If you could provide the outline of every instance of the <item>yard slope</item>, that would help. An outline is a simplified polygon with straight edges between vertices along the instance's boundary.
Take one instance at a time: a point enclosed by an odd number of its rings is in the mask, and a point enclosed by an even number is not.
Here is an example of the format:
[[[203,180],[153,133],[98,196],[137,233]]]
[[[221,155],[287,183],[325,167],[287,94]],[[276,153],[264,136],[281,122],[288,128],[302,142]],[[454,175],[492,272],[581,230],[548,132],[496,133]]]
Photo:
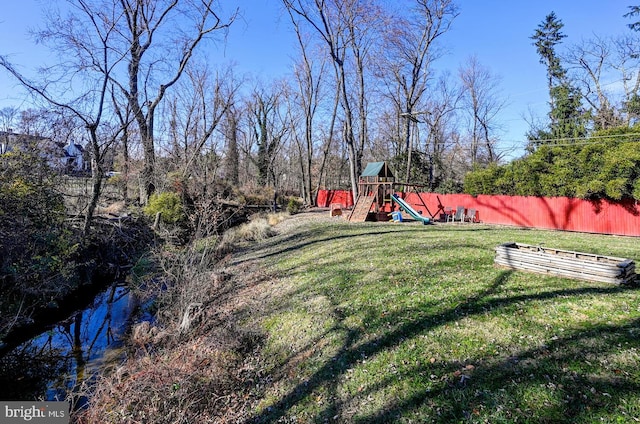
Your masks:
[[[310,215],[294,217],[280,225],[280,235],[235,258],[235,265],[258,263],[267,277],[257,292],[256,307],[246,316],[247,324],[261,329],[266,337],[253,364],[260,372],[252,421],[257,422],[627,422],[640,418],[639,327],[640,309],[635,288],[565,279],[502,269],[493,265],[494,247],[508,240],[639,259],[637,239],[586,234],[493,227],[473,224],[424,226],[416,224],[367,223],[350,225],[338,218],[309,219]]]
[[[186,302],[185,314],[176,315],[175,326],[188,322],[189,328],[134,329],[130,359],[103,380],[85,422],[92,422],[91,417],[108,417],[113,422],[240,422],[251,423],[492,422],[570,423],[605,422],[633,422],[640,417],[640,307],[637,287],[585,282],[503,269],[494,265],[494,246],[510,241],[640,260],[637,239],[587,234],[496,227],[477,224],[351,223],[323,212],[297,214],[274,226],[275,236],[238,245],[236,250],[199,277],[203,282],[193,303]]]

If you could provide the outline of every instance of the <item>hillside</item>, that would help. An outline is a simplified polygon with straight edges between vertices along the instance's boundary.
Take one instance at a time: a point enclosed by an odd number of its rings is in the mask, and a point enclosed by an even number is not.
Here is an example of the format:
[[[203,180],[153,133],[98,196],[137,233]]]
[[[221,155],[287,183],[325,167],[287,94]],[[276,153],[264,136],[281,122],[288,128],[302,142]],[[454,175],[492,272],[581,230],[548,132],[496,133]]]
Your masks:
[[[507,240],[640,259],[636,238],[630,238],[461,224],[422,225],[381,223],[349,224],[320,212],[295,215],[274,226],[275,235],[262,241],[241,243],[225,260],[225,267],[207,273],[207,287],[174,323],[189,325],[181,335],[178,328],[136,328],[133,339],[137,345],[128,361],[102,382],[94,403],[120,422],[134,422],[144,416],[158,422],[630,422],[640,417],[639,325],[640,311],[637,288],[570,280],[502,269],[493,265],[493,247]]]

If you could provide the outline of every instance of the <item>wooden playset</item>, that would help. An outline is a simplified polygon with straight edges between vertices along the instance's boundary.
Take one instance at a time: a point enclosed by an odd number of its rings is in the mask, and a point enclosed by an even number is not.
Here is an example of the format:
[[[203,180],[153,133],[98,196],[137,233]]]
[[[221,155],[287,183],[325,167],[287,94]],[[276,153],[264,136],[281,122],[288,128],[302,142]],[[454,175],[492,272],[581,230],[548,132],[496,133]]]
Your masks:
[[[414,209],[400,197],[396,193],[396,187],[402,187],[405,191],[412,190],[420,197],[418,186],[405,183],[398,183],[386,162],[370,162],[359,177],[358,188],[359,194],[355,204],[347,218],[350,222],[362,222],[367,220],[382,221],[389,221],[392,213],[396,210],[396,203],[404,215],[406,213],[406,219],[412,219],[421,221],[426,224],[432,220],[433,216],[424,202],[420,206],[426,210],[430,217],[422,216],[420,211]]]

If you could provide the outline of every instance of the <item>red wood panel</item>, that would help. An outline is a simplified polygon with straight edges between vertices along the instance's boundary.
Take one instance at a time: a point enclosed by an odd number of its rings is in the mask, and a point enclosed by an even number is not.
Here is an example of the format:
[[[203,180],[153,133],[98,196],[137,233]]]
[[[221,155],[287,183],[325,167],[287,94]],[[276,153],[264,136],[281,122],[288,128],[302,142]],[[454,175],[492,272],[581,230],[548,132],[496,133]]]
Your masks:
[[[454,210],[458,206],[477,209],[477,218],[486,223],[574,231],[636,236],[640,236],[640,208],[634,201],[614,202],[604,200],[598,201],[559,197],[491,196],[482,195],[475,197],[463,194],[447,195],[442,195],[431,193],[420,193],[422,197],[433,214],[438,208],[438,199],[443,206],[451,206]]]
[[[320,207],[329,207],[333,203],[340,203],[343,207],[348,208],[352,207],[354,205],[352,192],[347,190],[319,190],[317,198],[317,205]]]
[[[437,220],[443,208],[448,206],[455,210],[457,206],[476,209],[478,219],[484,223],[574,231],[633,236],[640,236],[640,206],[634,201],[613,202],[605,200],[593,201],[561,197],[528,197],[520,196],[482,195],[475,197],[464,194],[408,193],[402,196],[409,204],[425,216],[433,215]],[[345,207],[351,207],[353,203],[350,191],[330,191],[322,190],[318,197],[318,205],[328,207],[330,203],[344,202]],[[326,199],[321,203],[320,198]]]

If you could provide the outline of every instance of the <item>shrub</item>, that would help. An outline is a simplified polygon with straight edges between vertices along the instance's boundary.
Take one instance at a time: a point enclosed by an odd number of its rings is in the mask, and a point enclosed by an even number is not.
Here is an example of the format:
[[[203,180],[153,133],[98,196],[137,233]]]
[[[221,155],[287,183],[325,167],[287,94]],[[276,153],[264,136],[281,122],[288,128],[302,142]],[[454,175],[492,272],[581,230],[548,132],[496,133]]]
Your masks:
[[[258,241],[266,239],[274,235],[274,231],[266,218],[258,218],[252,220],[249,222],[240,226],[226,231],[222,238],[224,242],[231,242],[231,243],[243,241]]]
[[[276,233],[272,227],[270,218],[259,217],[253,219],[249,222],[228,230],[224,233],[217,247],[218,254],[224,254],[233,251],[237,243],[249,241],[258,241],[266,239],[275,235]]]
[[[287,207],[287,211],[291,214],[295,214],[299,212],[302,205],[302,203],[299,198],[294,197],[290,197],[288,201]]]
[[[527,196],[562,196],[594,199],[603,198],[618,200],[629,198],[638,199],[639,192],[635,182],[640,176],[640,153],[635,145],[640,139],[640,127],[621,127],[597,132],[584,142],[569,146],[541,145],[526,156],[499,167],[492,165],[485,169],[475,169],[466,176],[464,186],[465,192],[472,195],[485,194],[501,194]]]
[[[78,282],[71,277],[79,245],[71,227],[66,224],[64,202],[55,172],[46,163],[44,159],[33,152],[18,152],[0,155],[0,311],[0,337],[16,324],[20,324],[34,308],[63,294]]]
[[[183,204],[178,194],[171,192],[162,192],[164,193],[154,194],[149,198],[149,202],[144,209],[144,213],[148,216],[153,217],[160,213],[161,221],[168,224],[178,224],[185,220],[186,217]]]
[[[266,216],[267,221],[270,226],[274,226],[285,220],[288,215],[287,213],[281,212],[279,213],[271,213]]]
[[[611,180],[607,182],[605,190],[606,195],[610,198],[616,200],[620,200],[626,195],[628,195],[627,190],[627,180],[623,178],[617,178]]]
[[[475,196],[481,194],[489,194],[495,189],[497,182],[500,178],[501,168],[494,164],[493,164],[485,168],[476,168],[465,176],[464,185],[464,192]]]
[[[636,179],[633,185],[633,187],[632,194],[634,199],[640,199],[640,178]]]
[[[605,190],[605,183],[597,179],[592,179],[594,180],[587,181],[583,184],[579,185],[577,189],[577,196],[586,199],[597,198],[601,197]]]
[[[459,182],[449,178],[444,180],[434,191],[437,193],[446,194],[452,194],[461,193],[463,190],[463,184]]]

